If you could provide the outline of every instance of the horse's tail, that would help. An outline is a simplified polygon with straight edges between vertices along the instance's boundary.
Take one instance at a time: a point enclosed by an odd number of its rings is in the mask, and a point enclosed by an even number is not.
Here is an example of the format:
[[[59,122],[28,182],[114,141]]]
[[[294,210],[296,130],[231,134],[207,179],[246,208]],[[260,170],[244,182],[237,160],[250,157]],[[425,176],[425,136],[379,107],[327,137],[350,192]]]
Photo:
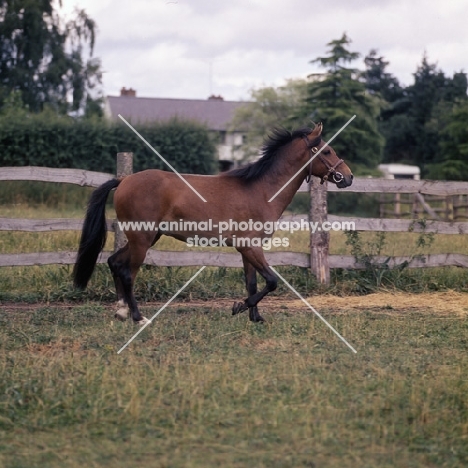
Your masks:
[[[85,289],[92,274],[100,252],[104,247],[107,237],[107,233],[105,213],[106,201],[111,190],[117,187],[120,183],[118,179],[113,179],[106,182],[94,191],[90,198],[83,226],[77,258],[73,272],[74,286],[80,289]]]

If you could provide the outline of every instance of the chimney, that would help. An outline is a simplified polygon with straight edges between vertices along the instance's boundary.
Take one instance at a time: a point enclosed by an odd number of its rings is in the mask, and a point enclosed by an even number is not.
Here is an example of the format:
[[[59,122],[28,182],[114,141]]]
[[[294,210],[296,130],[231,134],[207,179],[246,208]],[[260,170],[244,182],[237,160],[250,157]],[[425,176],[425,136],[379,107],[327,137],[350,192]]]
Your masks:
[[[120,96],[135,97],[136,97],[136,90],[135,90],[132,88],[126,89],[128,88],[122,87],[120,92]]]
[[[208,100],[224,101],[224,98],[220,95],[216,95],[212,94],[214,95],[209,96]]]

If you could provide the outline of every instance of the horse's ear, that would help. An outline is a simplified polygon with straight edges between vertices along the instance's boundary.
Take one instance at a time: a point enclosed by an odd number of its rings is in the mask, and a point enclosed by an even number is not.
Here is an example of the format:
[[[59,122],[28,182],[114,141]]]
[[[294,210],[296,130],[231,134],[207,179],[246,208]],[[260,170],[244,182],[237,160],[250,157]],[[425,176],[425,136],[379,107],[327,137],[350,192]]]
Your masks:
[[[316,124],[312,132],[311,133],[312,137],[317,137],[321,136],[323,128],[323,126],[322,122],[318,122],[320,123]]]

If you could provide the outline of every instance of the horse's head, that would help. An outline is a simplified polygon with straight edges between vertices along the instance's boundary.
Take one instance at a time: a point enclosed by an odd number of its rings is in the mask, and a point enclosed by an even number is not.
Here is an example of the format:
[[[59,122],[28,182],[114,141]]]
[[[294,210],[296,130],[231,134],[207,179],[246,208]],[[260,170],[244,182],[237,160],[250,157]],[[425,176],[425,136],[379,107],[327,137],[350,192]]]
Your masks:
[[[310,134],[304,137],[307,147],[310,151],[309,159],[313,159],[307,169],[309,175],[320,177],[322,185],[327,180],[336,184],[337,188],[344,188],[350,186],[353,180],[353,175],[350,169],[344,161],[338,157],[333,148],[324,142],[321,137],[323,127],[320,122]]]

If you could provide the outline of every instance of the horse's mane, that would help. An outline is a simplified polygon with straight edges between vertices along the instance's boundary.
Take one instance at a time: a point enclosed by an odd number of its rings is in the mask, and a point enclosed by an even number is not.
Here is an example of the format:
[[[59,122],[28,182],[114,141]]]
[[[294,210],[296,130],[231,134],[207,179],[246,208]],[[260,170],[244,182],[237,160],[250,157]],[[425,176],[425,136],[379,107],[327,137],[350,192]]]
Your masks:
[[[304,127],[291,132],[283,128],[275,128],[265,141],[261,151],[262,155],[260,159],[243,167],[226,172],[221,176],[230,177],[234,177],[242,180],[246,182],[253,182],[260,179],[267,173],[274,170],[278,159],[279,149],[297,138],[303,138],[311,133],[312,129],[308,127]],[[316,141],[311,141],[311,146],[319,145],[321,137],[317,137]]]

